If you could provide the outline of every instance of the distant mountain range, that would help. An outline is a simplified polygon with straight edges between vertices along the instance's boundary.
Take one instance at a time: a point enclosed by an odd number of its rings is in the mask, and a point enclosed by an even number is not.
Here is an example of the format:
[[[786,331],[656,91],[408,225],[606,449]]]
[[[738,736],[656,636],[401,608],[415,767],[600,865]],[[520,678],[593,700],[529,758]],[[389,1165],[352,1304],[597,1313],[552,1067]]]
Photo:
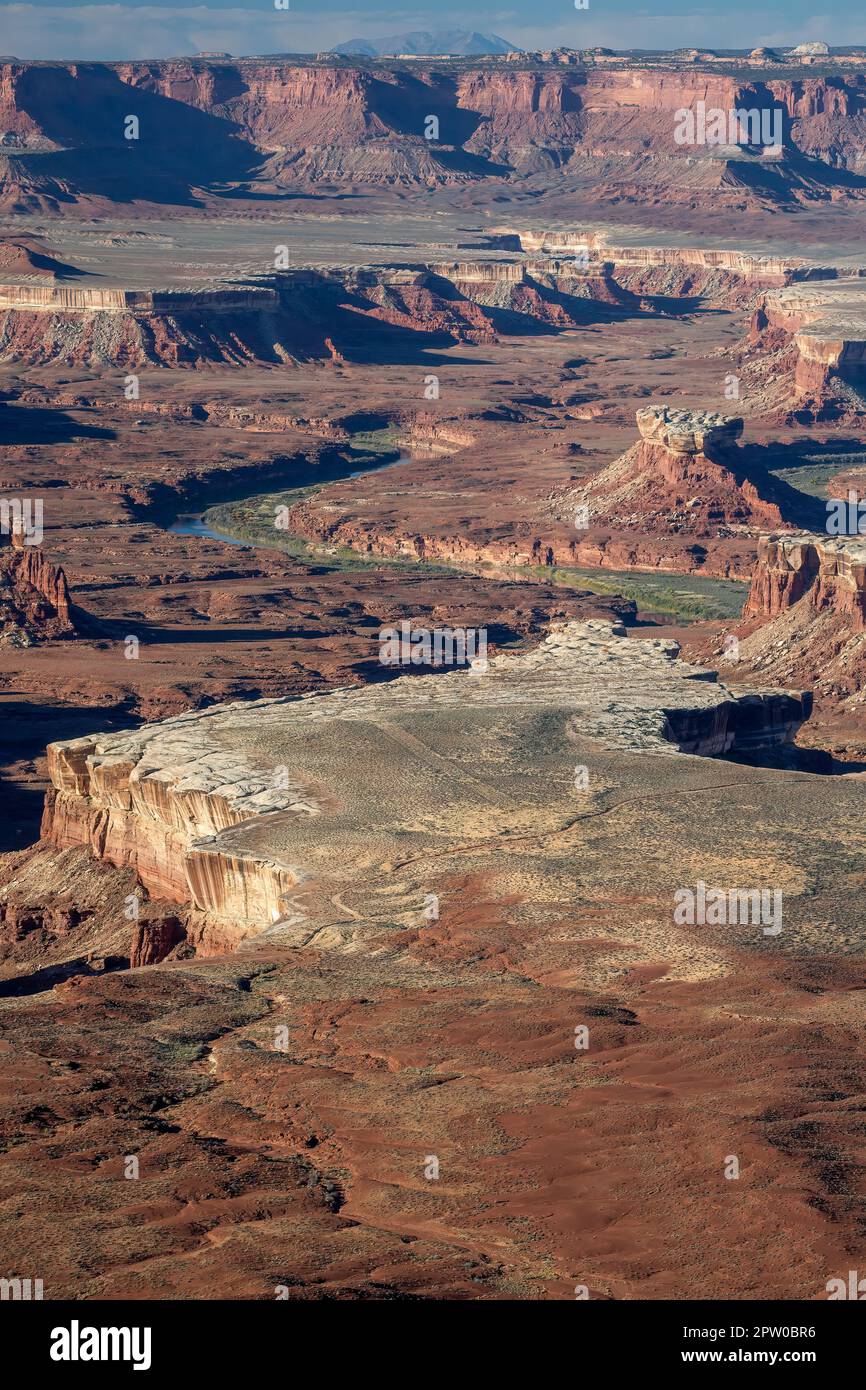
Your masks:
[[[407,32],[371,40],[356,38],[335,47],[332,51],[339,54],[375,57],[398,54],[407,54],[423,56],[438,54],[452,54],[460,56],[504,54],[521,50],[499,36],[461,30]]]

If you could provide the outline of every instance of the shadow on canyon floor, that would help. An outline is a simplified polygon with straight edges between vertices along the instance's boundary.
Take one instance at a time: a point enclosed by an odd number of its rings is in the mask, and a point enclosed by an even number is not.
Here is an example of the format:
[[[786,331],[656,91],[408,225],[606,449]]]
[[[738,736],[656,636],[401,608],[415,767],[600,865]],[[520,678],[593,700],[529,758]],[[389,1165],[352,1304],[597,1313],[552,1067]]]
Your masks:
[[[745,475],[758,489],[761,495],[777,504],[784,520],[802,530],[821,532],[825,530],[827,512],[824,499],[804,490],[786,479],[784,474],[810,464],[820,464],[821,456],[826,454],[828,462],[848,451],[838,440],[822,446],[809,441],[798,441],[791,444],[773,443],[769,445],[747,444],[742,451],[742,465]],[[856,451],[861,453],[863,445],[858,441]]]
[[[41,788],[16,776],[16,766],[29,767],[44,754],[48,743],[93,733],[134,727],[142,721],[120,707],[93,707],[56,703],[2,699],[0,703],[0,793],[4,810],[0,823],[0,852],[19,850],[39,839],[44,794]]]
[[[109,428],[86,424],[72,418],[65,411],[43,406],[34,406],[0,401],[0,437],[5,446],[36,444],[42,445],[67,443],[81,438],[90,439],[116,439],[116,432]]]
[[[80,957],[58,964],[38,969],[29,974],[0,982],[0,998],[19,998],[42,993],[71,978],[101,975],[130,968],[130,958],[118,956],[109,956],[100,959],[99,965],[95,965],[85,957]]]
[[[18,105],[59,148],[56,152],[28,156],[23,162],[35,176],[55,180],[61,188],[71,184],[87,196],[108,197],[120,204],[146,201],[184,206],[201,205],[193,190],[212,181],[223,183],[251,178],[263,159],[236,124],[186,103],[129,83],[108,68],[85,63],[73,71],[60,65],[45,65],[22,74],[17,93]],[[128,137],[130,117],[138,119],[137,134]]]

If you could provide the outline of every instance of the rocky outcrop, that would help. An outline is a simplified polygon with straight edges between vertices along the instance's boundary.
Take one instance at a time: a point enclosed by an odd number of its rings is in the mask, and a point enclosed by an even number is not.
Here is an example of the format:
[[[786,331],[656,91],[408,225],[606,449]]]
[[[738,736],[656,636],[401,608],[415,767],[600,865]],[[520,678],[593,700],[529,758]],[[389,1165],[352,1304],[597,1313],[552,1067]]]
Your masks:
[[[187,902],[244,918],[257,913],[266,916],[277,907],[276,885],[266,873],[267,885],[262,889],[260,868],[251,857],[237,856],[221,879],[212,877],[208,843],[217,834],[252,817],[280,811],[316,815],[317,805],[294,783],[256,772],[247,761],[222,751],[209,735],[213,710],[178,716],[162,725],[144,726],[140,733],[48,745],[48,766],[52,785],[46,800],[42,835],[59,847],[87,844],[96,857],[133,870],[151,894],[176,902]],[[287,870],[283,887],[295,881]]]
[[[500,229],[501,237],[514,236],[528,257],[541,255],[580,267],[585,276],[598,276],[602,271],[622,295],[626,292],[668,307],[678,298],[698,300],[717,307],[754,306],[756,292],[836,278],[839,273],[836,267],[798,257],[761,254],[711,246],[644,243],[616,244],[608,232],[594,228],[556,228],[525,230]]]
[[[622,528],[634,527],[649,534],[673,533],[697,537],[719,537],[750,528],[777,527],[784,524],[778,504],[762,491],[772,482],[762,479],[760,488],[749,474],[748,466],[736,443],[743,430],[742,418],[650,405],[636,412],[640,441],[569,498],[569,504],[587,507],[589,526],[605,524]]]
[[[284,362],[305,348],[283,312],[276,285],[241,284],[173,290],[129,290],[121,288],[83,288],[65,285],[35,285],[8,282],[0,285],[0,359],[33,363],[63,362],[87,365],[194,365],[211,360],[237,364],[255,361]]]
[[[155,964],[165,959],[175,947],[185,940],[185,931],[179,917],[169,916],[150,920],[142,921],[136,924],[133,930],[130,952],[130,967],[135,968]]]
[[[172,954],[207,955],[225,949],[219,935],[211,936],[196,913],[179,913],[171,904],[145,900],[132,873],[96,859],[81,845],[60,851],[44,843],[3,857],[0,863],[0,992],[5,978],[15,980],[9,992],[21,995],[50,988],[77,976],[85,977],[100,972],[155,964]]]
[[[690,456],[701,454],[710,457],[718,450],[726,451],[736,444],[743,431],[743,420],[738,417],[731,417],[712,412],[697,411],[654,406],[638,409],[636,416],[638,427],[642,438],[676,456]]]
[[[601,620],[562,625],[529,654],[501,654],[484,669],[398,679],[387,684],[320,695],[212,707],[128,733],[78,739],[49,747],[50,790],[42,836],[60,849],[87,843],[96,857],[135,871],[147,890],[174,902],[188,902],[241,937],[277,924],[292,930],[309,914],[304,900],[336,872],[326,857],[328,837],[342,825],[347,867],[363,822],[367,845],[388,861],[419,851],[427,839],[424,816],[406,838],[395,838],[387,802],[377,790],[380,776],[392,774],[395,747],[411,758],[422,802],[428,777],[444,778],[439,794],[454,800],[455,835],[465,799],[459,749],[428,760],[430,730],[441,724],[451,739],[474,741],[478,727],[534,723],[546,709],[557,726],[578,725],[583,736],[620,750],[711,755],[783,745],[809,712],[806,697],[775,692],[736,694],[679,660],[676,642],[630,641],[625,629]],[[141,961],[167,944],[141,939],[134,951]],[[363,779],[350,774],[362,747],[369,766]]]
[[[38,546],[19,544],[13,535],[12,544],[0,546],[0,643],[24,647],[41,640],[74,635],[76,628],[73,618],[69,588],[63,569],[53,564]]]
[[[866,277],[859,275],[808,285],[794,285],[762,295],[754,311],[745,353],[768,358],[768,366],[781,376],[785,387],[780,399],[801,420],[824,420],[860,416],[866,409]]]
[[[0,284],[0,359],[33,363],[195,366],[210,362],[285,364],[308,359],[358,360],[401,343],[407,330],[429,345],[459,342],[494,343],[501,331],[538,332],[540,324],[556,331],[639,307],[636,298],[611,281],[609,265],[599,264],[588,274],[551,258],[535,262],[515,258],[473,263],[439,263],[411,268],[363,267],[340,270],[297,269],[257,280],[166,290],[97,289],[11,282]]]
[[[738,636],[737,665],[744,678],[807,684],[814,693],[819,728],[846,729],[855,749],[862,748],[862,716],[866,678],[866,543],[860,537],[840,538],[806,532],[761,537],[758,560]]]
[[[609,234],[595,229],[571,230],[553,228],[517,232],[522,248],[529,253],[543,251],[552,256],[583,255],[588,265],[604,260],[617,272],[662,267],[706,271],[723,271],[756,287],[782,286],[799,281],[835,277],[836,269],[812,264],[800,258],[755,254],[724,248],[709,248],[701,246],[616,245],[611,243]]]
[[[16,309],[47,313],[74,311],[122,314],[127,313],[166,316],[197,310],[208,314],[229,313],[252,310],[257,312],[276,308],[280,298],[276,288],[256,285],[226,286],[185,291],[175,290],[131,290],[120,288],[82,288],[59,285],[42,286],[11,282],[0,284],[0,309]],[[292,276],[292,283],[300,282]]]
[[[771,621],[797,604],[806,603],[816,614],[827,609],[848,623],[852,632],[866,631],[866,541],[858,538],[841,539],[804,533],[762,536],[759,542],[758,560],[744,614],[748,618]]]

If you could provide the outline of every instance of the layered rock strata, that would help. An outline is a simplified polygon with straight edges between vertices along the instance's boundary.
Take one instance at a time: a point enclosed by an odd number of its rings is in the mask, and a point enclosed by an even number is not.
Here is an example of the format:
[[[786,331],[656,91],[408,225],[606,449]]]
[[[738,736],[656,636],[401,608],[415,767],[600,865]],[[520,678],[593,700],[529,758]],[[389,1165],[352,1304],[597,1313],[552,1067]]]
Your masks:
[[[669,407],[649,406],[637,410],[636,419],[642,438],[674,455],[691,455],[704,454],[709,457],[714,450],[727,449],[736,444],[744,429],[741,417],[731,417],[712,412],[675,409]]]
[[[201,898],[211,903],[226,894],[241,918],[269,918],[278,903],[278,891],[295,881],[290,871],[256,881],[253,892],[240,855],[224,862],[224,882],[213,881],[206,842],[234,824],[277,811],[313,816],[319,808],[298,785],[267,772],[257,773],[248,760],[223,751],[211,735],[215,708],[189,713],[157,725],[146,725],[136,733],[75,740],[48,746],[48,769],[52,785],[46,800],[42,834],[58,848],[87,843],[96,857],[122,867],[132,867],[150,893],[176,902],[198,901],[192,881],[199,884]],[[257,709],[273,702],[258,701],[236,708]]]
[[[613,283],[607,262],[584,270],[552,258],[420,264],[414,267],[306,268],[262,277],[254,282],[194,286],[185,289],[139,290],[9,282],[0,284],[0,359],[38,363],[60,361],[88,365],[194,365],[213,361],[234,364],[288,362],[313,358],[366,358],[412,331],[421,343],[496,342],[503,309],[512,312],[510,331],[538,332],[538,323],[557,329],[574,328],[591,314],[608,318],[613,311],[639,307],[636,298]]]
[[[674,533],[700,537],[719,537],[751,528],[779,527],[785,524],[777,502],[764,494],[748,474],[746,462],[735,444],[743,430],[743,419],[710,412],[673,409],[663,405],[651,405],[636,411],[640,441],[569,498],[569,504],[583,505],[588,510],[588,524],[637,528],[650,534]]]
[[[835,538],[806,533],[762,536],[759,542],[758,561],[743,616],[769,621],[804,601],[817,613],[827,608],[848,621],[852,632],[866,631],[866,541],[859,538]]]
[[[836,278],[838,273],[835,267],[815,264],[798,257],[784,257],[702,246],[612,245],[608,233],[592,229],[552,229],[515,232],[524,251],[531,253],[543,252],[551,256],[578,255],[589,264],[599,260],[607,262],[615,271],[664,267],[677,267],[707,271],[721,270],[744,280],[754,287],[781,287],[795,282]]]
[[[755,309],[751,324],[747,351],[774,352],[787,348],[791,363],[779,362],[776,369],[786,368],[790,407],[818,419],[834,418],[866,410],[866,279],[857,275],[812,285],[793,285],[763,294]]]
[[[564,173],[595,187],[598,200],[648,195],[694,206],[711,191],[722,205],[860,196],[863,152],[862,75],[835,62],[827,75],[782,80],[770,60],[764,76],[753,61],[739,76],[714,70],[712,58],[699,56],[686,67],[674,56],[649,64],[626,56],[563,66],[553,54],[537,55],[531,68],[481,59],[446,65],[423,59],[394,64],[322,57],[320,61],[256,59],[72,64],[0,62],[0,203],[15,211],[58,212],[80,202],[93,208],[128,199],[187,205],[224,197],[227,187],[238,196],[355,184],[419,186],[472,184],[486,177],[519,179]],[[770,146],[681,144],[675,139],[676,113],[700,101],[723,112],[760,109],[772,117],[780,140]],[[131,164],[123,121],[134,114],[148,133]],[[425,123],[432,113],[440,123],[436,139],[425,138]],[[55,113],[69,113],[60,130]]]
[[[858,537],[834,537],[804,532],[770,534],[761,538],[755,572],[738,635],[738,669],[745,679],[803,683],[813,690],[816,704],[815,734],[829,728],[834,746],[862,750],[862,723],[866,684],[866,541]]]

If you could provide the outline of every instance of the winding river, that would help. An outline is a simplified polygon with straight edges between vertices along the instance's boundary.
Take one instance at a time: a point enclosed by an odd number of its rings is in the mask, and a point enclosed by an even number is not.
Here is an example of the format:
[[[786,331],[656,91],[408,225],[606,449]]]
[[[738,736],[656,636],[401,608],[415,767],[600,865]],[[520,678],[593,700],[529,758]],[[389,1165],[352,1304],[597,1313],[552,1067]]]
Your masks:
[[[256,545],[266,548],[283,549],[281,544],[268,545],[264,538],[253,541],[215,529],[207,520],[208,514],[218,507],[224,507],[242,502],[254,503],[258,498],[272,494],[250,493],[247,497],[233,494],[231,498],[214,498],[203,511],[178,513],[166,528],[174,534],[207,538],[243,546]],[[408,456],[401,454],[393,458],[383,456],[382,461],[360,469],[351,469],[351,460],[343,470],[330,464],[325,468],[311,466],[298,468],[296,477],[287,491],[312,489],[316,490],[332,482],[362,477],[367,474],[380,472],[410,461]]]
[[[433,565],[406,556],[399,559],[353,552],[344,547],[318,547],[303,536],[273,528],[274,506],[295,502],[300,494],[316,491],[335,481],[361,477],[412,461],[403,453],[375,464],[359,468],[347,459],[345,467],[299,467],[290,487],[275,491],[213,500],[203,511],[178,513],[166,528],[176,534],[290,553],[296,561],[318,567],[328,565],[347,571],[381,568],[435,572],[446,580],[449,574],[469,574],[527,583],[552,583],[567,588],[580,588],[603,595],[617,595],[634,599],[641,614],[656,621],[687,623],[704,619],[733,619],[740,614],[749,587],[745,582],[692,575],[599,568],[558,568],[552,571],[541,567],[461,567],[439,560]],[[247,515],[258,507],[262,512],[262,521],[250,527]],[[232,517],[237,509],[238,530],[232,530]]]

